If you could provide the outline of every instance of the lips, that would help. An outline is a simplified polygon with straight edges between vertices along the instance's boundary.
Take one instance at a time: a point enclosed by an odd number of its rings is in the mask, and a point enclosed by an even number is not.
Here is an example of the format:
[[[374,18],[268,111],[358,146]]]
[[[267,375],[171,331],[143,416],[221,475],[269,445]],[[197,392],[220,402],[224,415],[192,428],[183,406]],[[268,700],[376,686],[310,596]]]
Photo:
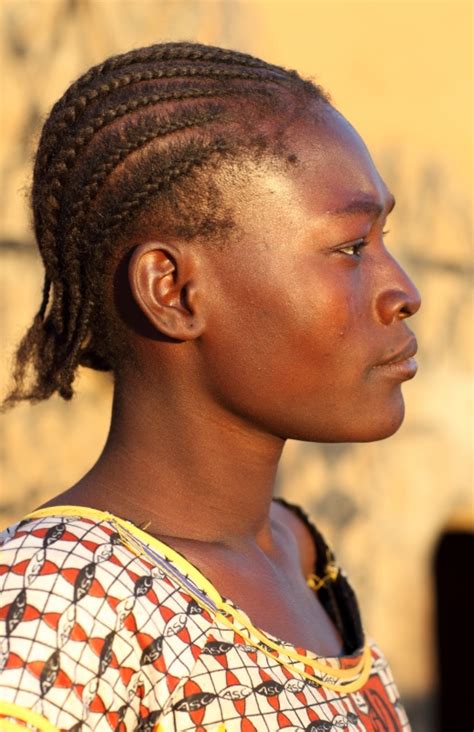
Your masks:
[[[413,358],[417,351],[417,341],[415,337],[409,339],[411,340],[395,353],[396,354],[391,353],[388,357],[377,364],[376,363],[376,367],[382,366],[386,366],[396,364],[407,360]]]
[[[393,351],[383,360],[374,366],[372,370],[390,379],[394,379],[397,381],[403,381],[411,379],[416,375],[418,367],[414,356],[417,351],[417,343],[416,338],[412,337],[410,341],[393,353]]]

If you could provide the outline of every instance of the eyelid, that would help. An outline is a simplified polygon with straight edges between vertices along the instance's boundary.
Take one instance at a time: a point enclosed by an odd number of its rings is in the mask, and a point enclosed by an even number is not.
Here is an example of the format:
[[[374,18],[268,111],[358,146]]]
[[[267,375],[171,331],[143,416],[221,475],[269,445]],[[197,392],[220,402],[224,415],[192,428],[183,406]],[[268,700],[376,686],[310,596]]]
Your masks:
[[[361,237],[358,239],[349,241],[338,245],[332,248],[335,253],[342,254],[350,259],[354,259],[357,260],[361,259],[361,250],[370,244],[369,237],[367,236],[365,237]],[[390,230],[382,230],[382,237],[388,234]],[[351,249],[352,247],[355,251],[351,252],[344,251],[347,249]]]
[[[360,250],[367,246],[369,242],[365,239],[355,239],[354,241],[350,241],[345,244],[337,247],[336,251],[349,257],[359,257]],[[356,249],[352,254],[344,251],[346,249]]]
[[[347,242],[341,242],[336,245],[335,245],[330,248],[334,251],[338,251],[342,248],[344,248],[357,245],[367,241],[367,237],[359,237],[359,238],[346,241]]]
[[[338,245],[333,249],[336,251],[340,251],[345,248],[356,247],[362,248],[366,246],[370,243],[367,237],[360,237],[360,238],[353,240],[348,241]],[[391,230],[383,230],[382,233],[383,236],[388,234]]]

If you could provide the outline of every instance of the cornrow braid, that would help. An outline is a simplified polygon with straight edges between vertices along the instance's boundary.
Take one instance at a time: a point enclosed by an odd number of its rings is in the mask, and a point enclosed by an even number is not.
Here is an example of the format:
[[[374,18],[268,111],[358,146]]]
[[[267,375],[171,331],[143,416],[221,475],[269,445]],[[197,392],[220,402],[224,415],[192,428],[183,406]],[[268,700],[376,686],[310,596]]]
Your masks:
[[[90,120],[78,136],[74,137],[70,147],[59,151],[54,160],[54,165],[47,169],[47,174],[52,190],[60,191],[63,183],[62,178],[67,176],[70,169],[74,166],[76,158],[80,152],[102,128],[131,113],[157,104],[161,102],[174,101],[184,101],[190,99],[221,97],[226,95],[229,90],[191,88],[184,90],[166,90],[160,93],[151,94],[132,98],[125,103],[120,104],[115,108],[107,110],[94,119]],[[32,194],[36,195],[36,189],[44,186],[44,180],[40,176],[39,169],[37,183]],[[59,134],[55,132],[47,143],[56,144]],[[62,130],[70,131],[71,125],[63,126],[61,122],[58,127]],[[264,90],[257,91],[264,94]]]
[[[262,68],[276,68],[264,61],[243,53],[235,51],[227,51],[221,48],[196,44],[166,43],[142,48],[113,57],[94,67],[80,80],[78,84],[88,84],[96,77],[116,70],[125,66],[129,67],[133,65],[161,61],[168,61],[173,60],[211,62],[216,61],[222,64],[228,63],[233,64],[238,63],[242,66]]]
[[[132,68],[137,65],[169,61],[215,62],[233,65],[237,63],[242,67],[257,68],[270,68],[281,71],[280,67],[274,66],[262,60],[243,53],[210,46],[172,42],[154,45],[138,49],[112,57],[93,67],[70,87],[63,96],[61,102],[66,105],[70,103],[77,96],[81,89],[86,88],[98,78],[102,78],[111,73],[123,68]]]
[[[61,192],[68,174],[73,167],[80,150],[93,138],[94,134],[107,125],[133,111],[153,105],[159,102],[180,99],[176,90],[146,96],[141,98],[132,98],[128,104],[120,104],[117,108],[108,110],[90,123],[74,141],[72,145],[59,153],[58,158],[53,166],[47,170],[49,180],[42,180],[38,174],[33,190],[34,205],[38,196],[36,191],[40,190],[36,221],[36,234],[40,250],[45,258],[49,258],[49,268],[53,273],[57,271],[59,265],[58,257],[53,257],[54,247],[50,246],[55,239],[58,222],[57,218],[60,208],[56,195]],[[60,310],[62,299],[62,288],[59,286],[56,297],[56,306],[53,310],[51,321],[55,322],[57,314]],[[49,286],[45,278],[43,298],[39,313],[44,313],[49,296]],[[203,95],[203,91],[192,89],[181,95],[181,99],[195,98]],[[46,198],[43,194],[46,189],[48,193]],[[44,206],[45,199],[48,205]]]
[[[89,182],[83,190],[82,198],[75,200],[72,207],[73,214],[79,215],[85,215],[85,209],[94,199],[104,181],[126,157],[158,137],[176,131],[185,129],[211,121],[219,115],[220,107],[215,107],[203,112],[196,112],[173,120],[169,119],[157,125],[155,118],[146,118],[143,126],[131,128],[134,135],[115,146],[105,158],[100,166],[94,172]],[[74,221],[70,226],[78,226],[79,222]]]
[[[115,233],[127,224],[135,212],[141,209],[149,199],[168,187],[175,181],[195,168],[203,165],[213,153],[223,153],[229,147],[225,140],[218,138],[206,146],[189,146],[186,151],[186,158],[179,163],[171,162],[167,165],[163,165],[158,179],[153,171],[147,180],[129,198],[117,200],[115,213],[110,215],[108,225],[104,228],[96,226],[88,231],[88,239],[91,243],[101,239],[101,249],[96,246],[90,249],[88,258],[93,270],[102,277],[104,273],[103,267],[110,247],[114,240]],[[85,334],[84,323],[88,323],[95,305],[95,299],[99,294],[93,284],[90,289],[89,298],[84,305],[84,311],[80,310],[80,301],[77,297],[78,310],[70,314],[71,328],[78,327],[78,331],[70,334],[65,347],[71,342],[75,344],[65,361],[65,373],[67,377],[71,374],[82,359],[81,349],[83,338]],[[99,323],[97,329],[105,346],[108,339],[109,328],[102,329]],[[87,359],[91,358],[89,347]]]
[[[109,223],[105,231],[106,237],[112,233],[127,220],[132,212],[141,207],[146,200],[155,194],[162,188],[169,184],[174,179],[188,172],[195,166],[203,163],[210,153],[222,151],[228,149],[228,145],[224,139],[217,138],[213,143],[207,147],[197,147],[189,157],[190,149],[187,150],[188,155],[187,159],[177,164],[173,163],[163,169],[159,180],[155,179],[153,173],[148,181],[144,183],[140,189],[136,191],[132,197],[120,203],[119,210],[114,215],[110,216]],[[104,233],[103,228],[100,232]]]
[[[192,99],[200,97],[210,97],[216,95],[216,91],[191,88],[183,92],[175,90],[133,98],[126,104],[120,104],[117,108],[109,110],[90,122],[80,135],[73,140],[70,147],[60,151],[54,165],[47,169],[48,180],[44,180],[39,171],[33,189],[33,203],[37,212],[35,223],[35,231],[40,250],[48,258],[48,251],[52,254],[55,248],[48,246],[54,239],[57,223],[57,214],[60,208],[55,195],[61,192],[68,174],[73,167],[80,150],[89,142],[97,132],[108,124],[132,112],[166,101]],[[43,299],[40,311],[44,313],[49,294],[49,290],[45,283]],[[57,269],[57,258],[49,256],[49,267],[53,272]],[[44,196],[45,186],[48,190],[48,196]],[[45,197],[47,205],[44,207]]]
[[[196,78],[196,77],[213,78],[242,79],[258,81],[263,75],[263,71],[239,70],[207,66],[175,66],[168,68],[158,68],[146,69],[125,74],[108,82],[103,83],[98,87],[85,92],[73,103],[62,111],[61,117],[56,126],[56,130],[46,142],[49,147],[57,144],[59,135],[78,119],[80,115],[84,113],[88,105],[111,93],[127,86],[141,82],[148,81],[181,77]],[[278,83],[279,75],[271,70],[271,74],[275,73],[274,83]],[[47,164],[49,158],[41,159],[41,165]],[[109,110],[111,116],[114,110]],[[94,130],[89,131],[94,135]],[[88,133],[89,129],[84,131]]]
[[[62,224],[63,235],[70,241],[68,261],[63,263],[64,271],[72,274],[73,263],[77,263],[74,253],[78,251],[77,242],[83,233],[82,228],[86,221],[89,208],[100,191],[102,185],[107,178],[131,153],[135,152],[157,138],[176,131],[186,129],[209,122],[216,118],[220,110],[216,106],[207,110],[179,116],[174,119],[168,119],[157,125],[155,118],[146,118],[144,126],[135,126],[129,130],[127,138],[114,146],[102,163],[95,171],[87,184],[81,188],[83,194],[78,198],[74,199],[67,220]],[[75,315],[71,312],[69,320],[70,329],[75,327]]]
[[[78,364],[115,370],[123,363],[127,331],[114,308],[111,291],[114,269],[126,252],[130,236],[136,237],[144,223],[160,233],[165,228],[191,240],[201,235],[206,240],[233,223],[212,199],[212,170],[225,157],[253,154],[268,148],[277,149],[276,133],[265,131],[259,120],[275,118],[279,112],[283,122],[305,107],[310,97],[327,104],[328,98],[320,88],[293,72],[238,52],[195,44],[172,43],[150,46],[107,59],[77,80],[54,106],[44,126],[36,156],[32,192],[34,230],[45,269],[42,300],[32,324],[18,347],[14,372],[15,386],[3,404],[8,406],[24,398],[35,402],[56,393],[70,400]],[[245,99],[247,114],[242,115],[242,103]]]

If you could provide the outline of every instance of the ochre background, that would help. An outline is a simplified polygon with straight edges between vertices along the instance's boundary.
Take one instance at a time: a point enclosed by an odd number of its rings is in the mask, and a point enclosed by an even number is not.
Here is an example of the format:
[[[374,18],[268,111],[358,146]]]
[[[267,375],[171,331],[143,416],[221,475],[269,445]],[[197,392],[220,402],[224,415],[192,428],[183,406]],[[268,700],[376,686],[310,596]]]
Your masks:
[[[2,175],[1,218],[1,317],[3,354],[2,393],[6,391],[11,353],[40,302],[41,270],[28,224],[27,197],[34,144],[44,114],[75,77],[108,55],[164,39],[196,40],[245,50],[313,77],[330,91],[334,102],[365,138],[376,162],[398,202],[387,241],[417,283],[424,299],[423,309],[412,321],[420,342],[420,370],[416,380],[404,386],[408,415],[399,433],[387,441],[365,445],[288,444],[280,469],[278,491],[304,505],[335,548],[358,593],[367,632],[379,641],[390,661],[416,731],[434,730],[436,677],[434,640],[433,558],[439,534],[449,524],[472,521],[471,404],[472,314],[470,288],[472,273],[471,239],[472,175],[472,5],[467,2],[342,2],[334,0],[308,2],[153,0],[3,0],[2,116],[0,170]],[[77,397],[68,405],[57,399],[35,407],[21,406],[2,418],[2,478],[0,498],[1,522],[4,526],[76,480],[96,459],[105,438],[109,417],[111,390],[108,378],[86,370],[79,376]]]

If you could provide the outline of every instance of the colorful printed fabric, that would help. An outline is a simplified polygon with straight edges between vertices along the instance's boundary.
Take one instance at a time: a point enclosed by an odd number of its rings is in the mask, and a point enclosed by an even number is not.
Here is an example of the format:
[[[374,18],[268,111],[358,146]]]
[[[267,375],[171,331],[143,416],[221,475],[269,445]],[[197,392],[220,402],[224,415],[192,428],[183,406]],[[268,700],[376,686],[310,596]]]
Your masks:
[[[1,534],[0,575],[0,730],[79,730],[155,732],[316,732],[343,730],[350,732],[409,732],[409,726],[387,663],[373,641],[348,656],[325,658],[283,642],[253,626],[248,616],[232,603],[221,598],[214,586],[177,552],[126,521],[106,513],[76,506],[39,510]]]

